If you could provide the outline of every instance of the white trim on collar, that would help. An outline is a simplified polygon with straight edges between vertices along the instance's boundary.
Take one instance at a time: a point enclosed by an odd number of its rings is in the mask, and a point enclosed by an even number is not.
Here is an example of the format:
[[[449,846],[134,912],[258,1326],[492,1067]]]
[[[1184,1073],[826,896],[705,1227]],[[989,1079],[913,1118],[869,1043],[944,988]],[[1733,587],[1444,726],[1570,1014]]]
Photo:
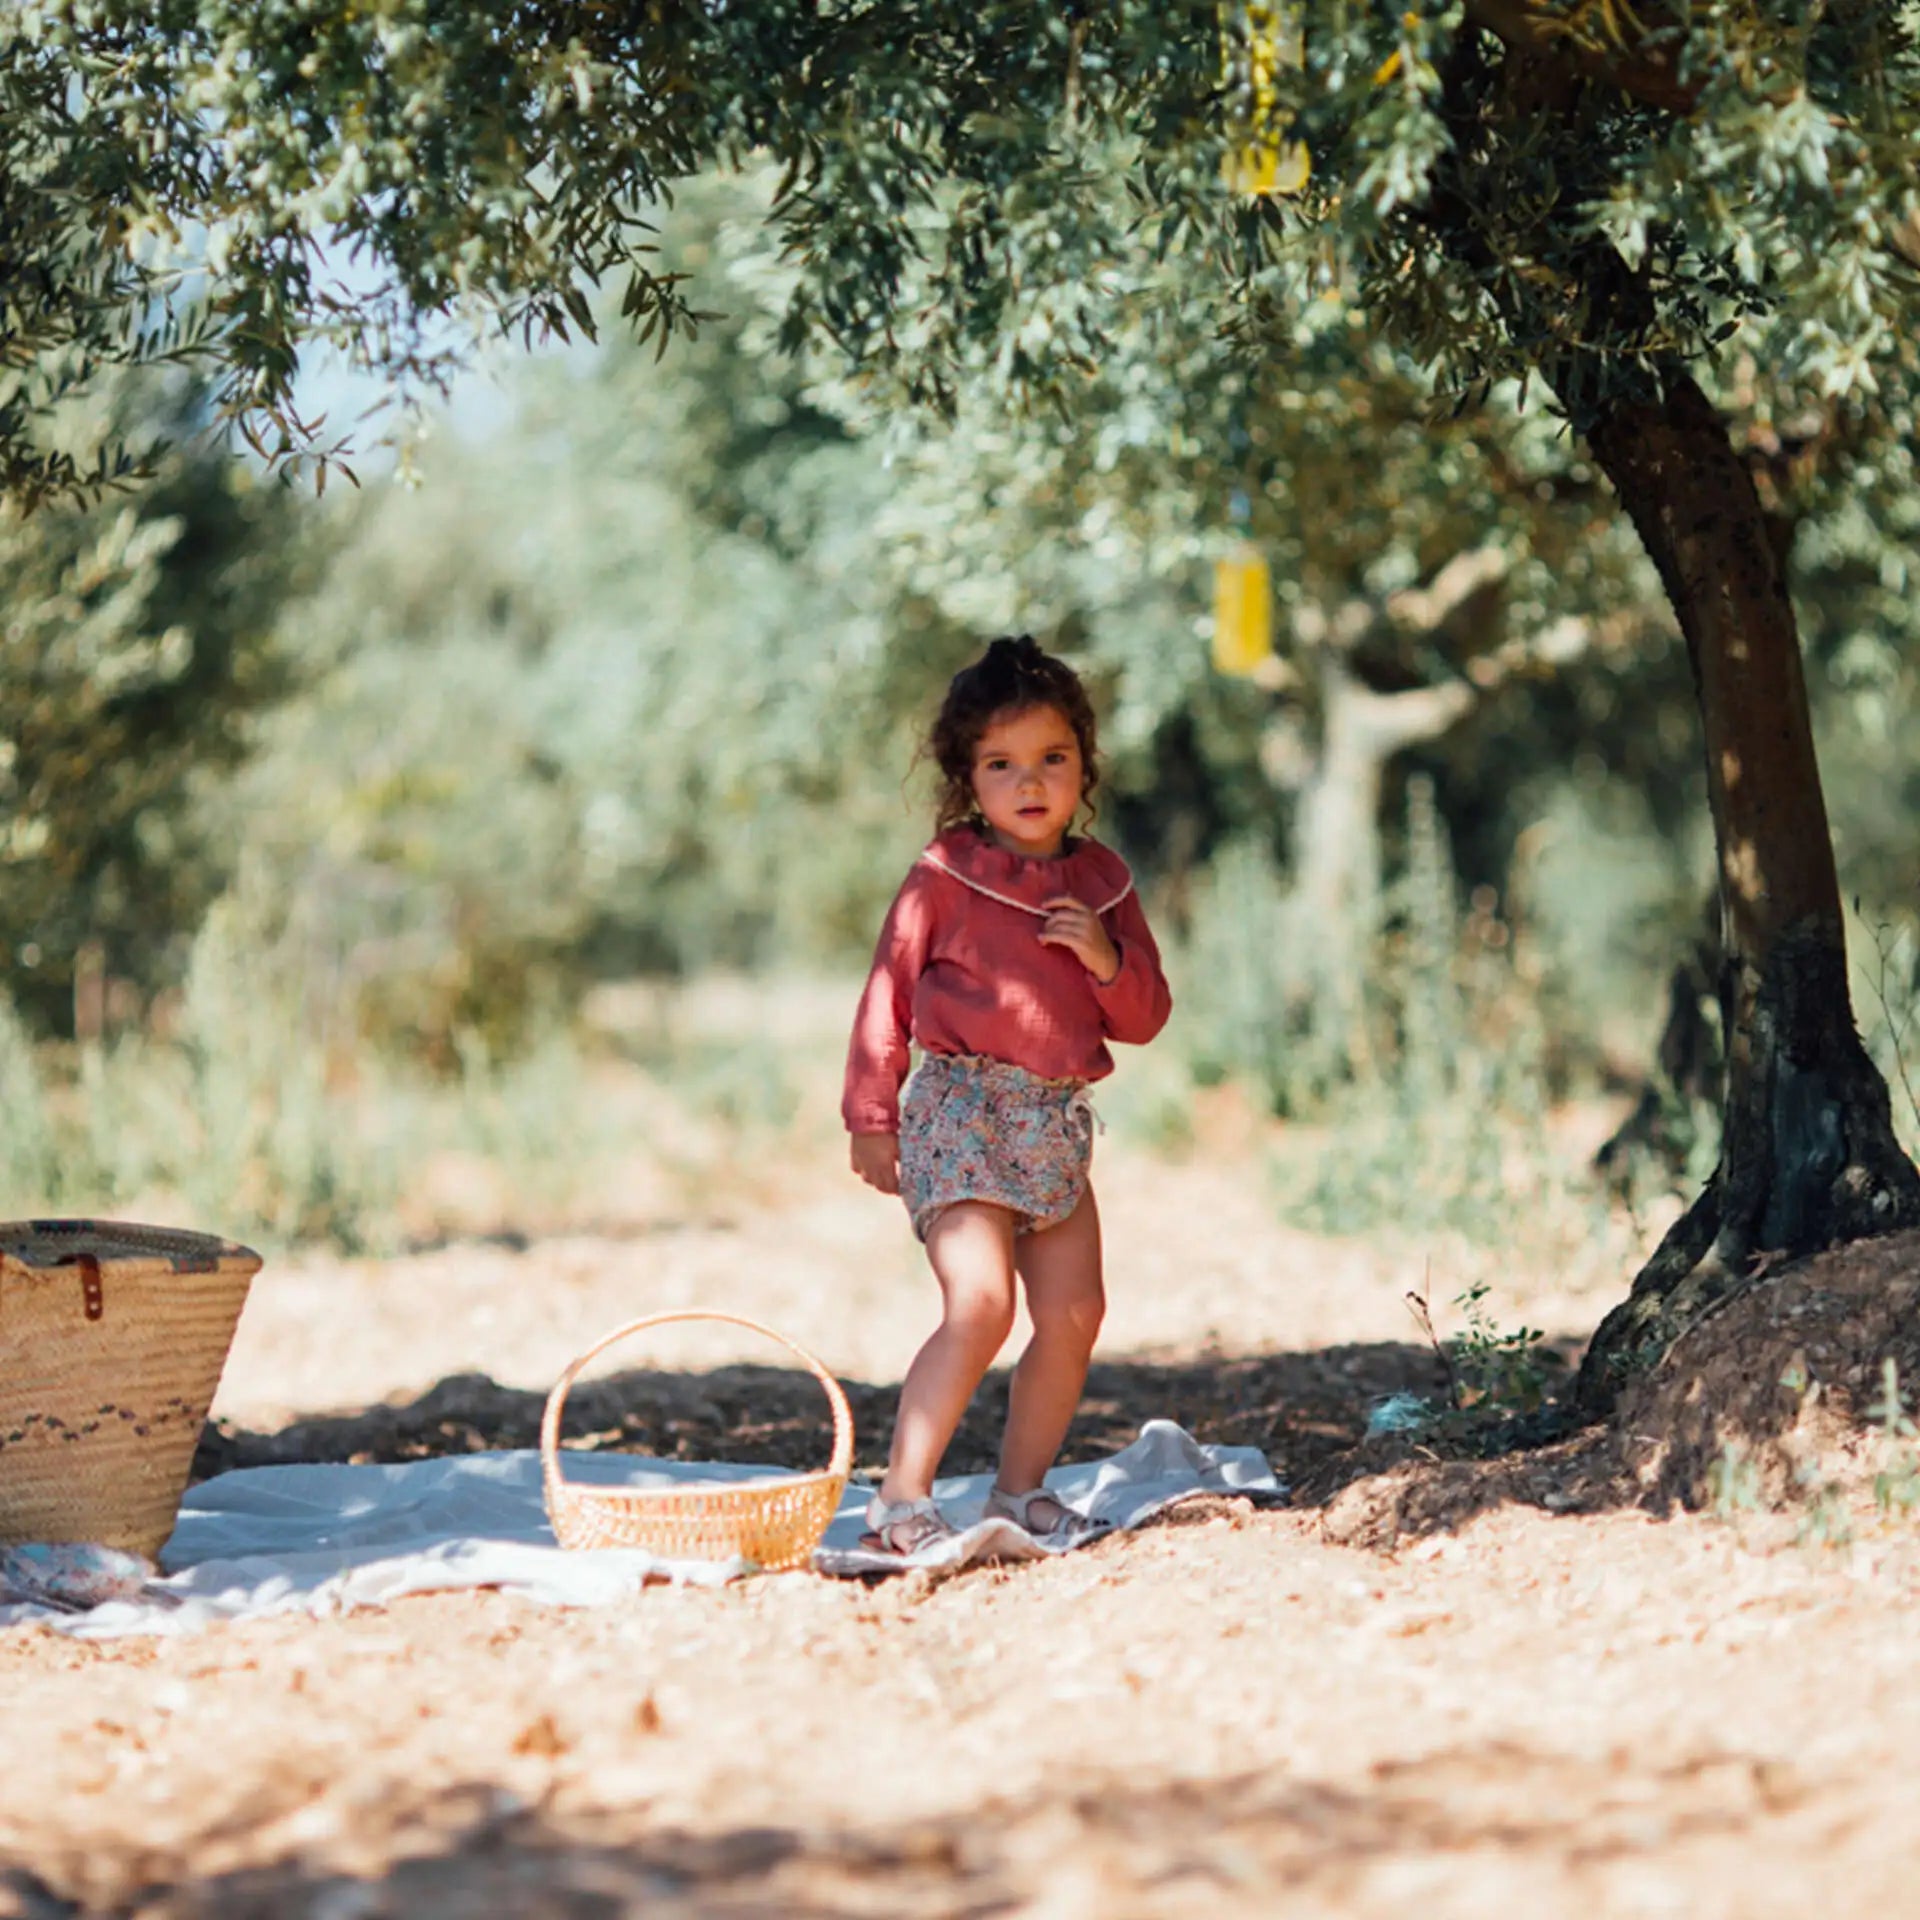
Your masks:
[[[1047,910],[997,891],[973,879],[948,863],[930,847],[921,852],[919,861],[952,878],[976,893],[1019,911],[1044,919],[1050,916]],[[1123,902],[1133,890],[1133,880],[1130,871],[1123,887],[1107,901],[1093,909],[1097,915],[1104,915]]]

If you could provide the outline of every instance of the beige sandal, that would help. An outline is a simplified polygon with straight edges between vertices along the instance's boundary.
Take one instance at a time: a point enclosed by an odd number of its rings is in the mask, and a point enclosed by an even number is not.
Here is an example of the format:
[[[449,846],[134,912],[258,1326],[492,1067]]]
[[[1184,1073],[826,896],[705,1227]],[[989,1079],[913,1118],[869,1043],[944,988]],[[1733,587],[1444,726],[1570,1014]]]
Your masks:
[[[1113,1522],[1083,1513],[1043,1485],[1016,1495],[995,1486],[988,1494],[983,1517],[1009,1519],[1041,1543],[1057,1546],[1076,1546],[1112,1530]],[[1051,1507],[1059,1517],[1048,1524],[1037,1524],[1032,1510],[1037,1506]]]
[[[860,1547],[865,1550],[908,1559],[943,1540],[954,1537],[958,1533],[931,1498],[889,1504],[876,1493],[865,1512],[868,1531],[861,1536]]]

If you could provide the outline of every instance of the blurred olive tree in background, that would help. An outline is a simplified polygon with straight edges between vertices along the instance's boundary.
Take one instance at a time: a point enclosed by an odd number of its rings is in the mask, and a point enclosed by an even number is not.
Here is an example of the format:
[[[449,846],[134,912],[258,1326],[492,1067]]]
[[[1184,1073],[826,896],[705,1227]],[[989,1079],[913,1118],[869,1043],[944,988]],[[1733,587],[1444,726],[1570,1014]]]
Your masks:
[[[1260,937],[1238,902],[1198,879],[1220,849],[1241,843],[1285,898],[1282,926],[1252,955],[1274,1066],[1264,1091],[1284,1109],[1338,1083],[1391,1042],[1398,1002],[1361,1003],[1388,913],[1380,836],[1404,811],[1382,782],[1393,756],[1423,748],[1432,767],[1465,768],[1462,722],[1503,732],[1499,770],[1459,782],[1477,843],[1469,879],[1503,881],[1536,801],[1515,770],[1564,785],[1567,735],[1535,717],[1540,687],[1572,672],[1630,692],[1615,744],[1657,736],[1638,763],[1682,790],[1695,763],[1669,637],[1632,542],[1552,423],[1491,410],[1435,425],[1427,393],[1330,308],[1322,376],[1307,393],[1223,394],[1204,339],[1117,344],[1068,428],[1023,416],[983,379],[949,430],[874,411],[856,388],[781,357],[774,343],[791,276],[766,249],[766,178],[699,182],[678,197],[660,256],[720,318],[664,361],[616,336],[510,378],[508,424],[484,440],[427,447],[419,490],[382,484],[337,514],[329,575],[288,631],[321,682],[270,726],[229,811],[323,969],[356,971],[375,1031],[446,1057],[463,1026],[508,1045],[530,1015],[597,974],[858,958],[924,825],[924,789],[908,776],[920,728],[944,678],[994,629],[1034,626],[1073,652],[1102,689],[1109,765],[1101,820],[1152,877],[1177,933],[1198,904],[1211,942]],[[1252,489],[1250,529],[1274,557],[1284,611],[1280,654],[1256,685],[1224,682],[1207,663],[1207,567],[1242,489]],[[1206,1017],[1223,1058],[1253,1010],[1223,997]],[[1613,1007],[1639,993],[1642,974],[1628,959]],[[1684,858],[1658,900],[1699,885]],[[1593,1047],[1598,1017],[1575,1019],[1570,1047]]]
[[[418,452],[419,485],[381,482],[333,512],[326,581],[289,624],[289,645],[318,676],[311,694],[277,715],[223,805],[230,835],[316,971],[333,971],[357,996],[376,1040],[450,1063],[463,1030],[507,1052],[594,977],[844,958],[871,935],[912,836],[904,783],[913,745],[879,688],[887,618],[869,526],[887,482],[879,454],[807,399],[798,368],[746,354],[738,322],[723,322],[680,344],[665,366],[629,344],[541,362],[510,378],[506,424],[476,443],[448,434]],[[719,209],[742,196],[719,185],[688,192],[675,223],[674,254],[697,262],[714,244]]]
[[[110,982],[142,999],[180,975],[186,939],[227,876],[220,850],[209,838],[198,804],[245,756],[249,723],[291,687],[275,624],[302,580],[296,501],[220,451],[196,443],[204,396],[189,383],[124,378],[67,409],[58,443],[77,450],[80,465],[110,439],[144,462],[149,477],[138,487],[108,492],[89,508],[69,501],[28,512],[16,501],[0,504],[0,819],[0,962],[8,991],[46,1024],[65,1030],[75,1018],[98,1033]]]

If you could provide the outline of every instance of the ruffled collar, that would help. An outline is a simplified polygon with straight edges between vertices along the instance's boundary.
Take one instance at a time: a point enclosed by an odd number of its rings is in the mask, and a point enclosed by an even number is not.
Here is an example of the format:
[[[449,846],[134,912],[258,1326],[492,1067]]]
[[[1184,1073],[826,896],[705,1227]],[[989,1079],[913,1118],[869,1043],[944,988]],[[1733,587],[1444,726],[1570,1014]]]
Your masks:
[[[1080,837],[1054,858],[1027,856],[1009,851],[974,828],[962,825],[938,836],[922,853],[920,860],[977,893],[1024,912],[1045,917],[1044,901],[1068,893],[1103,914],[1119,904],[1133,890],[1132,874],[1120,856],[1095,840]]]

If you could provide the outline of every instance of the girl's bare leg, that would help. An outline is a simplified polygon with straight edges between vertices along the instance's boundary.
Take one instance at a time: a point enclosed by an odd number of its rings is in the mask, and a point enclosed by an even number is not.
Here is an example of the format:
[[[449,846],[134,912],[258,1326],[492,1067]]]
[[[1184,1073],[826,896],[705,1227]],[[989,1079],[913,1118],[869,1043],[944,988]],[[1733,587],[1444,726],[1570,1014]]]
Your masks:
[[[1079,1401],[1104,1312],[1100,1223],[1092,1188],[1062,1224],[1018,1239],[1014,1256],[1024,1285],[1034,1333],[1013,1374],[1008,1417],[995,1484],[1005,1492],[1022,1493],[1038,1487],[1058,1454]]]
[[[943,1454],[974,1392],[1011,1330],[1015,1310],[1014,1217],[1005,1207],[968,1200],[946,1208],[933,1223],[926,1241],[927,1254],[942,1288],[944,1309],[941,1325],[917,1353],[903,1384],[887,1472],[879,1496],[890,1503],[928,1498]]]

